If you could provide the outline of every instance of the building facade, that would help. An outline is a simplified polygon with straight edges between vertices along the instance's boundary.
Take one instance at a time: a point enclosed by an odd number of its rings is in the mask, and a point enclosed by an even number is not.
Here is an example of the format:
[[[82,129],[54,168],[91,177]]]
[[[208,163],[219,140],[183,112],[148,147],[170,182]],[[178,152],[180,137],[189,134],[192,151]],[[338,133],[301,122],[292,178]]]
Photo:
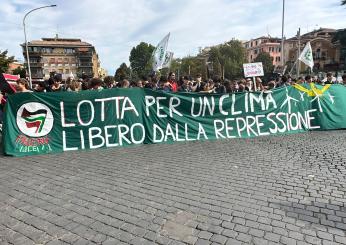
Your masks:
[[[23,68],[23,64],[19,62],[11,62],[9,65],[9,67],[7,71],[8,73],[12,74],[12,72],[18,68]]]
[[[300,36],[300,50],[303,50],[307,42],[310,42],[312,50],[314,62],[314,70],[319,71],[335,71],[339,69],[340,65],[340,48],[337,43],[333,43],[333,37],[337,31],[335,29],[321,28]],[[292,65],[297,60],[298,56],[298,51],[299,41],[297,37],[286,39],[284,49],[285,60],[288,65]],[[308,67],[301,63],[300,69],[303,73]]]
[[[264,52],[269,54],[273,61],[273,66],[277,66],[281,64],[281,39],[278,38],[268,37],[263,36],[255,39],[252,39],[243,43],[244,47],[246,48],[246,52],[247,60],[249,63],[254,62],[258,55],[259,54]]]
[[[70,76],[77,77],[98,77],[98,70],[100,66],[99,58],[94,46],[86,42],[81,41],[81,39],[60,38],[56,37],[57,38],[42,38],[42,40],[36,40],[28,42],[28,46],[31,70],[32,78],[34,80],[48,79],[52,73],[57,73],[62,74],[63,78]],[[26,56],[25,44],[22,45],[24,57],[27,63]]]

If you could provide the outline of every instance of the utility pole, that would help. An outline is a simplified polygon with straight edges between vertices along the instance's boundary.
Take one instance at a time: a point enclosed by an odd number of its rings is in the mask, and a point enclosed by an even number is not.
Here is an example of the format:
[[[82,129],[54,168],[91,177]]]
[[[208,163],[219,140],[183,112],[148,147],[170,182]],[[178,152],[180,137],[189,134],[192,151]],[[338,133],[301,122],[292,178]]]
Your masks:
[[[283,0],[282,3],[283,3],[282,12],[282,32],[281,47],[281,58],[282,66],[283,68],[285,64],[284,59],[284,24],[285,8],[285,0]]]
[[[297,33],[298,43],[298,54],[297,58],[298,56],[297,69],[297,75],[299,78],[300,74],[300,64],[301,64],[299,59],[300,55],[301,45],[300,28],[299,28]]]

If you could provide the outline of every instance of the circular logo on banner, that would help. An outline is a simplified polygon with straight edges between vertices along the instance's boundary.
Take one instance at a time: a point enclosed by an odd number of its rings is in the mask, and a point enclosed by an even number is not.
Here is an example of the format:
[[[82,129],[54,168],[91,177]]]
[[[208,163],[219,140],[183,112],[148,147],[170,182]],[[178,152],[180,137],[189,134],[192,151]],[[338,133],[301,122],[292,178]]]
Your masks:
[[[45,105],[41,103],[35,102],[30,102],[22,105],[18,110],[16,119],[17,125],[20,131],[26,135],[30,137],[41,137],[47,135],[52,129],[54,120],[53,115],[50,109]]]

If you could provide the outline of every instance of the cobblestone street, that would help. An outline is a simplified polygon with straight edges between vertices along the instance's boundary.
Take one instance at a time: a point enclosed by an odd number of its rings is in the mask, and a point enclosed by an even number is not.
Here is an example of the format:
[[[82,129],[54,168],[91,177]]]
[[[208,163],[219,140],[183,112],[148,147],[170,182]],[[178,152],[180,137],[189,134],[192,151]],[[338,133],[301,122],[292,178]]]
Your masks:
[[[185,143],[150,145],[18,158],[0,156],[0,244],[145,244],[225,244],[229,245],[246,244],[346,244],[346,131],[340,130],[278,136]]]

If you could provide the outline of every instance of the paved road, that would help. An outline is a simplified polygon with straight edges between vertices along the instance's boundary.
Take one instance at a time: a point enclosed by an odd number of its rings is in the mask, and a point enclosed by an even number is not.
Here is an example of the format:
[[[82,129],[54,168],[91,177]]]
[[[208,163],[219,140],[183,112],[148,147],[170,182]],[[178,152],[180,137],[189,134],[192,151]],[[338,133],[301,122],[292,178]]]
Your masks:
[[[346,131],[329,131],[284,136],[216,141],[154,145],[20,158],[0,157],[0,244],[199,244],[333,244],[346,244]]]

